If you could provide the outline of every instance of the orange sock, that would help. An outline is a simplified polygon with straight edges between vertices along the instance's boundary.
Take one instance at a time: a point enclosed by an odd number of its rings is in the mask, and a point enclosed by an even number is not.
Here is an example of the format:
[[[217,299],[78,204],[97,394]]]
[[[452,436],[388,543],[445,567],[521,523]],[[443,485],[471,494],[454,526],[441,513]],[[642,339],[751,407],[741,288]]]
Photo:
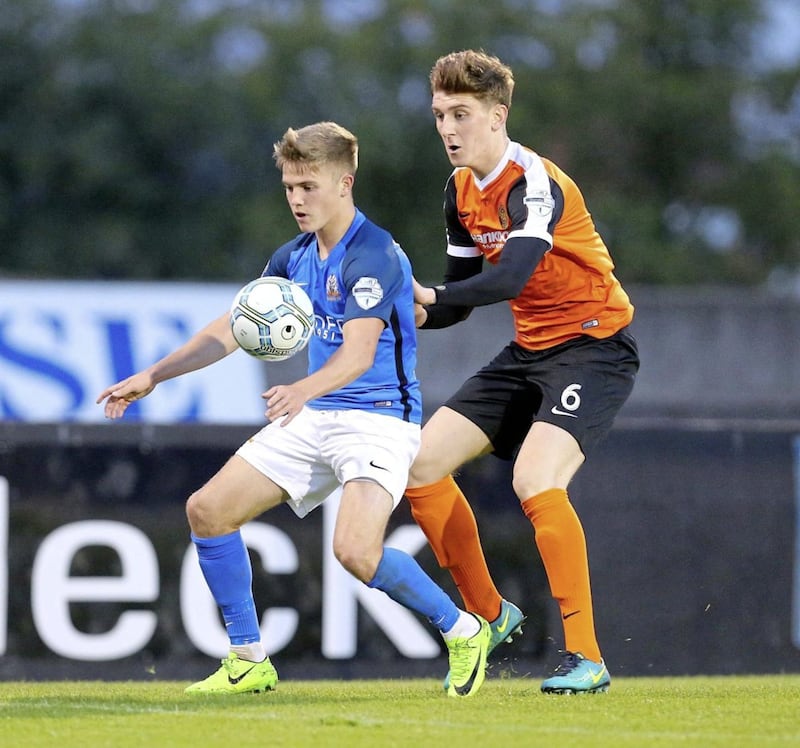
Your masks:
[[[547,575],[552,595],[559,604],[565,638],[565,648],[570,651],[582,653],[588,659],[599,662],[601,655],[595,634],[586,543],[582,525],[564,489],[549,489],[522,501],[522,509],[534,527],[535,538]]]
[[[464,495],[450,475],[438,481],[422,487],[407,488],[405,494],[409,501],[413,517],[425,534],[440,566],[448,569],[460,593],[467,610],[477,613],[492,622],[499,614],[502,599],[489,573],[481,545],[476,521],[472,510]]]

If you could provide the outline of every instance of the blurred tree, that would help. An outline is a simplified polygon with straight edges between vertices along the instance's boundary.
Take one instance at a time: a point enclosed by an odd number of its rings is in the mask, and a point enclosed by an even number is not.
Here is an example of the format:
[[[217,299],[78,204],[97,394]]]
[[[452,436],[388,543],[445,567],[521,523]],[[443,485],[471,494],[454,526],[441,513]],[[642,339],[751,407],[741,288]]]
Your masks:
[[[513,65],[517,82],[509,128],[512,136],[555,160],[578,180],[626,283],[762,283],[771,273],[796,274],[800,268],[800,129],[798,68],[759,68],[753,40],[763,16],[760,0],[498,0],[494,3],[431,0],[0,0],[0,272],[7,275],[59,277],[241,279],[258,274],[268,253],[296,232],[271,157],[271,145],[287,127],[333,118],[354,131],[362,141],[357,201],[374,219],[390,227],[411,256],[420,279],[437,280],[443,265],[442,189],[450,168],[432,124],[427,74],[437,56],[457,48],[482,47]]]

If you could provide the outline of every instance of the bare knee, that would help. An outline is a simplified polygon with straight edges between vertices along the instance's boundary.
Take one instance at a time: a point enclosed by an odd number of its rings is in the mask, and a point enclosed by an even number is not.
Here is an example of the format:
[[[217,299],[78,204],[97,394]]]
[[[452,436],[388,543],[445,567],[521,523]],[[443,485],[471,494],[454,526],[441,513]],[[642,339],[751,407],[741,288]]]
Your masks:
[[[522,501],[548,490],[555,488],[566,490],[572,479],[580,466],[582,459],[582,455],[580,460],[536,464],[537,465],[515,463],[512,476],[512,487],[518,499]]]
[[[523,501],[542,492],[553,486],[547,486],[541,477],[516,473],[516,470],[512,478],[512,489],[519,500]]]
[[[437,410],[422,430],[420,449],[409,471],[409,486],[414,488],[438,482],[467,462],[491,450],[491,444],[485,433],[473,423],[463,416],[447,407],[443,406]]]
[[[333,552],[336,558],[346,571],[363,583],[368,583],[374,578],[382,553],[382,546],[378,555],[373,551],[366,550],[351,542],[334,542]]]
[[[554,488],[566,488],[569,482],[569,478],[560,476],[551,470],[531,470],[529,466],[526,471],[515,466],[512,477],[512,487],[517,498],[522,501]]]
[[[441,469],[438,465],[435,460],[427,459],[424,454],[420,452],[410,467],[408,479],[408,486],[414,488],[430,484],[435,482],[444,477],[441,473]]]
[[[192,493],[186,503],[186,515],[192,533],[199,537],[217,537],[233,531],[237,528],[231,526],[225,519],[217,504],[204,488]]]

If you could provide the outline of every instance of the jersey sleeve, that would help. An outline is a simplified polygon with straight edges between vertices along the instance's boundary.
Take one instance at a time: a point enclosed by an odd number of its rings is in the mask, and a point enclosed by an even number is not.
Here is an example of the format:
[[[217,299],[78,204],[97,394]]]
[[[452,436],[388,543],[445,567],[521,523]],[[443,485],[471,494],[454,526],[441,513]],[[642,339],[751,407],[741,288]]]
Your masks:
[[[342,277],[347,293],[343,323],[351,319],[376,317],[382,319],[388,326],[395,302],[403,284],[403,273],[395,247],[390,241],[383,248],[366,251],[350,251],[342,266]]]
[[[262,273],[262,277],[269,276],[275,276],[289,278],[289,263],[292,249],[296,242],[288,242],[277,249],[269,259]]]
[[[434,303],[425,307],[427,314],[425,322],[421,325],[421,329],[441,329],[453,325],[466,319],[470,314],[473,307]],[[443,284],[461,280],[477,275],[481,272],[483,264],[483,256],[466,258],[448,255],[447,260],[447,266],[444,276]]]
[[[507,205],[511,223],[508,239],[523,237],[540,239],[546,242],[549,249],[553,244],[553,232],[564,210],[564,195],[556,181],[550,178],[539,159],[536,159],[531,166],[509,191]]]
[[[563,211],[563,196],[554,181],[550,179],[540,160],[536,158],[531,165],[509,188],[502,207],[508,212],[510,227],[503,249],[496,264],[485,267],[482,272],[467,279],[444,283],[436,288],[437,304],[475,307],[512,299],[519,295],[545,254],[552,248],[554,227]],[[448,253],[465,252],[463,248],[452,247],[448,243]],[[456,189],[453,185],[453,204],[457,203]]]
[[[516,237],[507,241],[499,262],[495,265],[487,267],[479,274],[461,281],[443,284],[435,287],[437,304],[474,307],[487,305],[514,298],[519,295],[549,247],[542,238]]]

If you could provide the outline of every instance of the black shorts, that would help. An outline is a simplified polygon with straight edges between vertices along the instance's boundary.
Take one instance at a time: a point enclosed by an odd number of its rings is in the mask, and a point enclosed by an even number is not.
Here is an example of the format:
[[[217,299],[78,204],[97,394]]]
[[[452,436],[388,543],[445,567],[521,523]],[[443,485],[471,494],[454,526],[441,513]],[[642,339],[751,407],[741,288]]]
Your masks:
[[[551,423],[569,432],[578,442],[585,455],[607,435],[618,412],[631,393],[639,364],[637,343],[626,327],[604,340],[583,336],[544,350],[527,350],[512,341],[487,365],[470,378],[444,404],[476,424],[488,437],[497,456],[503,459],[514,459],[534,420]]]

